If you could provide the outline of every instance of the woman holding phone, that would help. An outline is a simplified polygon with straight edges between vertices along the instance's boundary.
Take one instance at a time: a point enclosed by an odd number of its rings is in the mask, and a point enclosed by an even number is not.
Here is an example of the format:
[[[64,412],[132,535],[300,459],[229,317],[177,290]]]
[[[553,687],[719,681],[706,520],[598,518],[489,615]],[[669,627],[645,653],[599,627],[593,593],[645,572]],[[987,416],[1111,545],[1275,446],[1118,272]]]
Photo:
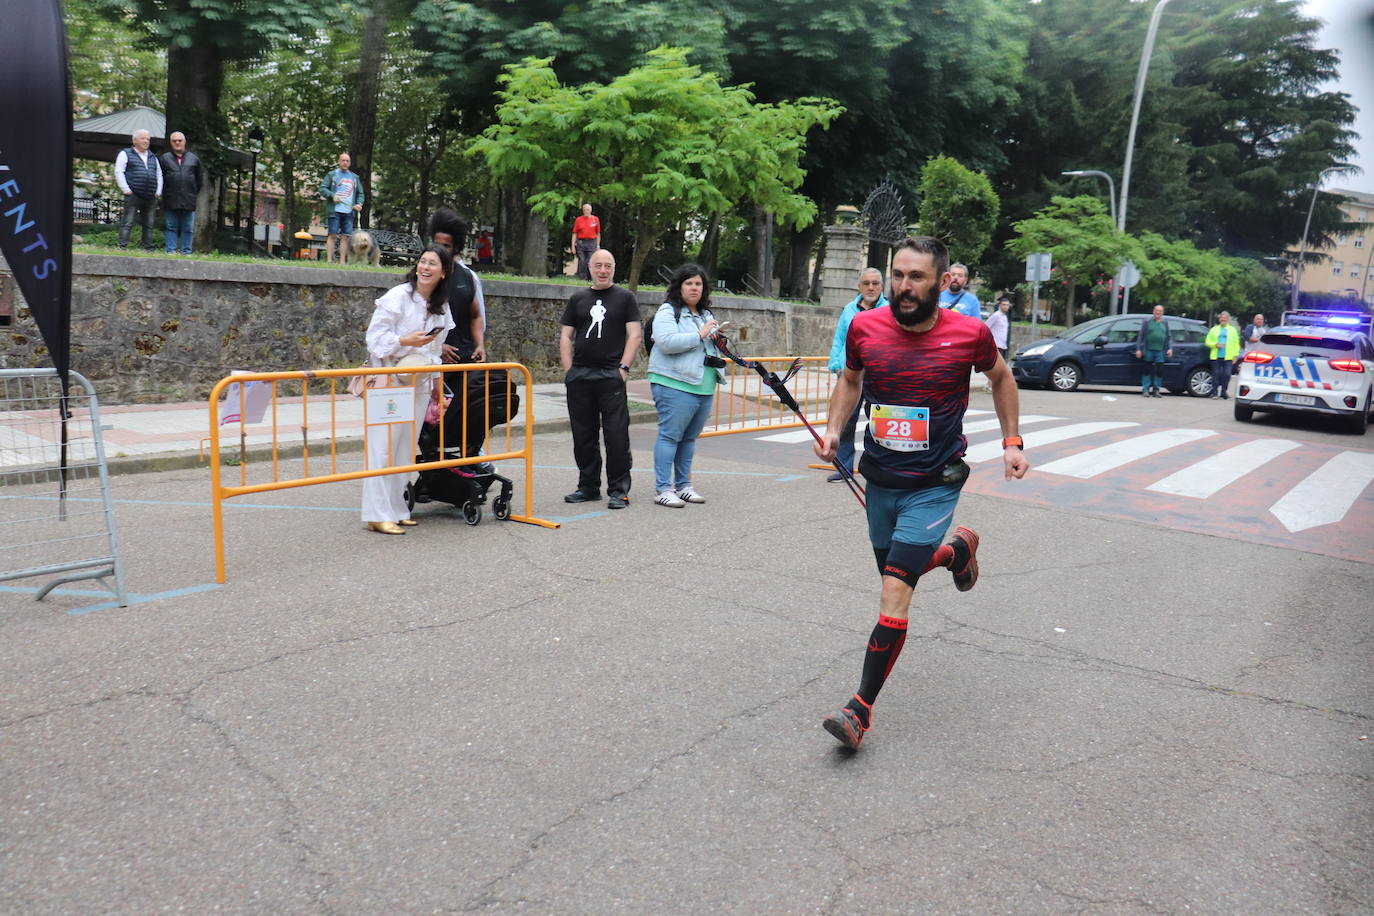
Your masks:
[[[455,326],[448,305],[448,281],[452,268],[452,258],[444,246],[429,245],[408,273],[404,281],[378,299],[365,337],[371,366],[438,365],[441,361],[441,348],[445,333]],[[413,421],[367,427],[367,469],[413,464],[418,435],[429,401],[441,400],[443,386],[441,375],[418,374],[390,376],[386,385],[413,385]],[[406,475],[393,474],[363,479],[362,518],[368,531],[392,535],[405,534],[405,527],[415,525],[404,497]]]
[[[654,342],[648,365],[648,377],[659,416],[658,436],[654,447],[655,505],[680,509],[688,503],[705,503],[705,499],[691,486],[690,471],[698,437],[711,411],[716,387],[723,381],[724,362],[710,337],[720,326],[709,308],[709,282],[703,269],[695,264],[687,264],[675,271],[667,290],[666,301],[659,307],[652,324]]]

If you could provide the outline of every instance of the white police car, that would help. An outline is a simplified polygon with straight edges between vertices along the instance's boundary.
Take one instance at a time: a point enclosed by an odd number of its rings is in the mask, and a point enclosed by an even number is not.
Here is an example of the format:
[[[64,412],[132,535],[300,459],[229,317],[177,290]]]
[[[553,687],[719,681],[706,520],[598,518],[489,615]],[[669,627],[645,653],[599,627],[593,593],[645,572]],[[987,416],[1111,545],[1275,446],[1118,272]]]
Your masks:
[[[1374,402],[1374,344],[1370,339],[1371,317],[1368,313],[1321,310],[1298,310],[1285,313],[1282,324],[1265,332],[1257,344],[1250,345],[1241,363],[1234,406],[1235,419],[1248,422],[1257,410],[1331,415],[1346,418],[1351,430],[1364,434]]]

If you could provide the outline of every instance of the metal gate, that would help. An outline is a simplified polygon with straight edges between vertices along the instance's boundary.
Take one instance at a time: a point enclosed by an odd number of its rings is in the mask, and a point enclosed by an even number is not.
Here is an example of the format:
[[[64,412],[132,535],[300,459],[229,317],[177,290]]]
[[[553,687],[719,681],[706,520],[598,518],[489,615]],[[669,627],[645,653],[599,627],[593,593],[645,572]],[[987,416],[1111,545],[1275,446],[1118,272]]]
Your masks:
[[[69,372],[67,443],[64,463],[61,438],[61,385],[55,369],[0,369],[0,582],[44,576],[54,576],[36,590],[35,600],[41,600],[58,585],[94,578],[114,595],[120,607],[128,604],[116,532],[96,394],[89,381],[76,372]]]

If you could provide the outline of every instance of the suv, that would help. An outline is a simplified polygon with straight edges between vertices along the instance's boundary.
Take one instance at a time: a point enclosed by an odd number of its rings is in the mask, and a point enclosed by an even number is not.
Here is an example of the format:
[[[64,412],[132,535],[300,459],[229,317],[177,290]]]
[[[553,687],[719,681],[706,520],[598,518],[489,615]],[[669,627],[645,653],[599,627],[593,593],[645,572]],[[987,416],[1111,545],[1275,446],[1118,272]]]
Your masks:
[[[1322,414],[1344,418],[1353,431],[1362,435],[1367,429],[1374,393],[1374,346],[1369,335],[1369,316],[1356,314],[1317,316],[1294,312],[1285,313],[1283,325],[1270,329],[1246,353],[1241,363],[1234,409],[1235,419],[1249,422],[1255,410]]]
[[[1060,391],[1073,391],[1081,384],[1114,385],[1139,385],[1143,363],[1135,357],[1137,337],[1142,323],[1150,315],[1135,314],[1098,318],[1068,329],[1058,336],[1021,347],[1012,360],[1013,375],[1020,386],[1050,387]],[[1163,369],[1164,387],[1172,393],[1204,397],[1212,393],[1212,384],[1208,348],[1203,344],[1207,331],[1206,323],[1193,319],[1166,315],[1172,343],[1172,356],[1166,358]]]

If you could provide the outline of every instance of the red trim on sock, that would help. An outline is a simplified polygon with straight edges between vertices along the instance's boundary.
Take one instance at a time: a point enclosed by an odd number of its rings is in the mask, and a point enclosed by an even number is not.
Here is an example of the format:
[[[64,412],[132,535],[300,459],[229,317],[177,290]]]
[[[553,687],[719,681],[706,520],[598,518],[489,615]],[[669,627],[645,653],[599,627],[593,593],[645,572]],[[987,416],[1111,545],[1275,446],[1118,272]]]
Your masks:
[[[954,549],[947,544],[943,544],[937,548],[927,565],[922,574],[936,568],[943,567],[948,567],[954,558]]]
[[[888,627],[894,629],[906,630],[908,626],[908,620],[891,617],[880,613],[878,620],[879,625]]]
[[[871,704],[867,703],[856,693],[853,698],[859,702],[865,709],[871,713],[872,708]]]

